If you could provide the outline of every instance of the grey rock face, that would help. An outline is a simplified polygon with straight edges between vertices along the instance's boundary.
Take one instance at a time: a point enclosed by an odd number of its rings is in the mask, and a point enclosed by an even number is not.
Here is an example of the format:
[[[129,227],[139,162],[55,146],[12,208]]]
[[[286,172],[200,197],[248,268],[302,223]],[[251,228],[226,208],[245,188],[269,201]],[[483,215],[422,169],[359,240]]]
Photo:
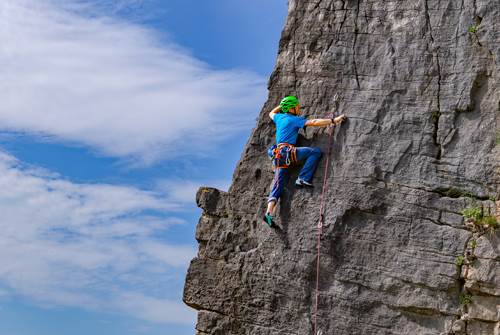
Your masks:
[[[265,151],[274,141],[274,125],[267,115],[284,95],[298,95],[305,113],[312,117],[321,117],[331,114],[335,92],[343,97],[339,108],[350,118],[335,133],[327,181],[325,223],[321,240],[320,289],[318,324],[323,335],[440,334],[500,335],[500,235],[497,230],[476,230],[466,225],[460,211],[474,205],[495,214],[495,200],[500,198],[499,89],[500,29],[500,3],[496,0],[418,0],[414,1],[320,0],[290,0],[288,18],[281,38],[276,68],[269,81],[269,97],[234,174],[233,183],[228,193],[208,188],[200,189],[196,201],[203,211],[196,233],[200,251],[188,270],[184,294],[184,302],[199,311],[196,334],[248,334],[269,335],[312,334],[316,273],[316,235],[325,159],[316,173],[313,190],[294,189],[295,168],[279,206],[279,229],[269,229],[261,220],[273,175]],[[328,135],[324,129],[308,129],[298,144],[319,147],[327,153]]]

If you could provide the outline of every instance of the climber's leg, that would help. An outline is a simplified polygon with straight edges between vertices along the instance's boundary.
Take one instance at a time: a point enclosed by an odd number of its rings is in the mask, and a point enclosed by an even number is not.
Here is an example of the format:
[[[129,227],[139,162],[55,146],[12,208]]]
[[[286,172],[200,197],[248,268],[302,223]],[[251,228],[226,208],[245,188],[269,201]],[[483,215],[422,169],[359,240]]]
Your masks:
[[[268,202],[274,201],[277,202],[280,197],[283,190],[285,184],[288,178],[288,169],[286,168],[276,168],[273,182],[272,189],[269,195]]]
[[[298,178],[296,184],[299,186],[312,186],[311,181],[312,183],[313,176],[322,155],[321,149],[314,147],[296,147],[297,161],[304,161],[304,165],[301,170]]]
[[[277,202],[274,199],[269,201],[268,202],[266,213],[268,213],[272,215],[274,215],[275,210]]]
[[[273,218],[277,203],[277,202],[280,197],[288,177],[288,168],[276,168],[275,175],[271,191],[268,199],[268,203],[266,213],[264,220],[271,227],[274,223]]]

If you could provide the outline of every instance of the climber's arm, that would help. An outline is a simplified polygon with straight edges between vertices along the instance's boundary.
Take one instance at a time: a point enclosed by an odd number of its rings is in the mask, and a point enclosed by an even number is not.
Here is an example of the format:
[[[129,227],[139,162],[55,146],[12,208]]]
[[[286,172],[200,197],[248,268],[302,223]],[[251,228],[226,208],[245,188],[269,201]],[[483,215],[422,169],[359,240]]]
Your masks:
[[[331,125],[333,122],[333,120],[331,119],[314,119],[306,121],[305,126],[310,126],[323,127]]]
[[[341,123],[346,119],[345,115],[341,115],[333,119],[314,119],[306,121],[305,126],[309,126],[324,127],[328,126],[332,124],[336,124],[336,125]]]
[[[282,107],[278,106],[276,107],[269,113],[269,117],[273,120],[274,120],[274,115],[280,112],[281,108]]]

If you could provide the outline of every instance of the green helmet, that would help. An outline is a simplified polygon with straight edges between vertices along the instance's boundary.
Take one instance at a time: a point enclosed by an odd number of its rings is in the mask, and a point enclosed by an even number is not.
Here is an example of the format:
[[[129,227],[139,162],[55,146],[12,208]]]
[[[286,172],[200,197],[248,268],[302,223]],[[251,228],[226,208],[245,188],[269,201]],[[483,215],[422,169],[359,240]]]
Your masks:
[[[298,99],[294,96],[287,96],[281,100],[280,105],[282,111],[286,113],[290,110],[289,109],[296,107],[299,103]]]

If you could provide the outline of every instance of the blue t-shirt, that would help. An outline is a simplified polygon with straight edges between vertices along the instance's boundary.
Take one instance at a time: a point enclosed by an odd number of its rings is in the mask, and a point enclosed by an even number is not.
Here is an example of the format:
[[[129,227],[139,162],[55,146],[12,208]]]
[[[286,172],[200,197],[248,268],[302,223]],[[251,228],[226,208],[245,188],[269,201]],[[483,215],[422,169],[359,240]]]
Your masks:
[[[297,140],[299,130],[304,127],[307,120],[303,117],[301,117],[289,114],[280,114],[282,113],[274,115],[273,119],[276,125],[276,143],[287,143],[295,145]]]

